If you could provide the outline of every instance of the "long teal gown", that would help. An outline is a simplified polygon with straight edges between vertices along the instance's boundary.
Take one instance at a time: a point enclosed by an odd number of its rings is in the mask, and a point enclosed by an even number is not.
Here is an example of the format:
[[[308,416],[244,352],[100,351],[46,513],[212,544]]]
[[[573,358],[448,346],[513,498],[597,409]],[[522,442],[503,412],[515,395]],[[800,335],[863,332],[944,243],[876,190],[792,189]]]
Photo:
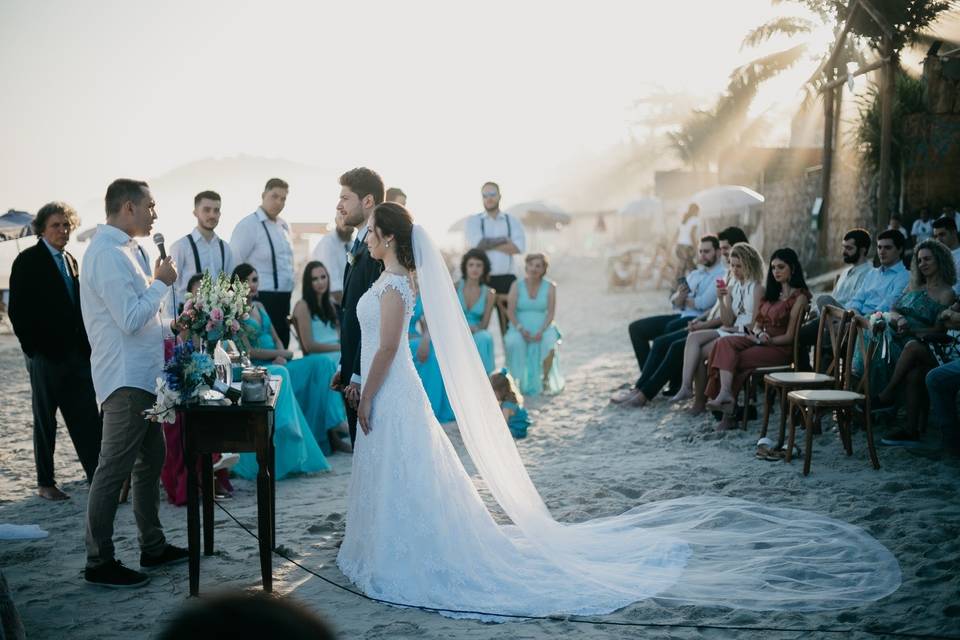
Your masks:
[[[418,294],[408,330],[410,347],[417,372],[420,377],[436,418],[441,423],[454,421],[455,417],[444,387],[442,376],[433,343],[430,344],[428,357],[426,362],[421,362],[417,359],[416,355],[422,336],[418,329],[418,324],[423,315],[422,300]]]
[[[293,474],[327,471],[330,467],[310,427],[310,423],[301,407],[296,394],[298,382],[302,392],[304,384],[318,384],[322,376],[322,366],[331,366],[328,361],[323,360],[321,365],[313,368],[300,365],[290,367],[298,361],[290,361],[286,367],[259,361],[254,362],[266,367],[269,373],[282,378],[280,393],[275,405],[274,428],[275,463],[276,479],[282,479]],[[260,314],[263,324],[257,323],[252,317],[245,321],[257,332],[250,340],[254,348],[276,349],[272,336],[270,318],[261,307]],[[251,480],[256,478],[258,467],[254,453],[240,453],[240,459],[233,469],[236,475]],[[323,388],[328,388],[332,372],[327,377]],[[311,405],[311,410],[316,418],[317,408]],[[320,415],[324,415],[321,407]]]
[[[483,319],[489,288],[485,285],[481,285],[481,292],[479,297],[472,307],[468,309],[465,301],[464,290],[465,284],[462,280],[457,286],[457,294],[468,323],[472,328],[480,325]],[[473,337],[485,369],[486,373],[490,374],[495,368],[494,351],[494,344],[492,334],[485,328],[473,333]]]
[[[878,343],[870,365],[870,392],[876,394],[883,390],[887,385],[897,362],[903,350],[909,342],[917,339],[914,335],[897,333],[894,327],[887,325],[883,332],[873,335],[870,339]],[[940,313],[949,307],[929,297],[924,288],[904,293],[894,305],[892,310],[898,313],[906,319],[910,330],[929,329],[935,326]],[[864,370],[862,353],[858,347],[854,353],[853,373],[861,376]]]
[[[343,425],[347,419],[341,394],[328,388],[330,381],[339,367],[340,351],[336,351],[308,354],[287,364],[293,378],[294,393],[303,410],[312,431],[324,454],[330,455],[332,451],[327,432]],[[311,322],[312,337],[315,342],[326,344],[339,344],[339,335],[335,326],[314,317]]]
[[[519,386],[521,393],[526,396],[534,396],[542,393],[551,394],[559,393],[563,389],[565,382],[560,369],[559,347],[562,335],[556,324],[552,322],[543,333],[540,341],[527,343],[518,328],[511,324],[504,338],[507,368]],[[521,279],[517,281],[518,290],[516,316],[521,326],[531,333],[535,333],[540,330],[547,315],[549,288],[555,284],[547,279],[543,279],[535,298],[530,297],[525,280]],[[544,377],[543,364],[551,349],[554,354],[549,372]]]

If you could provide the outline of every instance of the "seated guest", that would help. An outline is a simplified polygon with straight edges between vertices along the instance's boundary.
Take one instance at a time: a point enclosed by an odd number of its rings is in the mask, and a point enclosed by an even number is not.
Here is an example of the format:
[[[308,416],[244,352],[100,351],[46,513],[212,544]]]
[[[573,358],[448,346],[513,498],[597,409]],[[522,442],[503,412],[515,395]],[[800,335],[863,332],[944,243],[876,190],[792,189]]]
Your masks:
[[[526,437],[528,428],[530,424],[529,416],[523,405],[523,398],[506,368],[503,368],[490,376],[491,384],[509,430],[515,439],[521,439]]]
[[[842,306],[862,316],[867,316],[877,311],[889,311],[909,283],[910,275],[902,261],[904,242],[903,236],[895,230],[885,230],[878,236],[877,249],[880,266],[871,270],[864,278],[862,285],[858,288],[848,303]],[[837,304],[828,300],[827,304]]]
[[[734,246],[730,256],[730,284],[718,282],[719,319],[709,322],[718,328],[706,328],[690,332],[686,340],[681,391],[672,399],[675,403],[693,396],[693,383],[696,376],[699,382],[696,401],[692,410],[694,414],[702,413],[705,405],[704,387],[706,376],[705,360],[709,357],[717,338],[733,335],[746,335],[755,322],[757,311],[761,305],[764,293],[764,266],[762,258],[750,244],[741,243]]]
[[[187,504],[187,475],[184,457],[182,434],[182,420],[179,413],[174,423],[162,423],[166,449],[165,457],[160,479],[167,494],[168,501],[178,507]],[[233,488],[229,480],[229,469],[237,460],[237,454],[218,454],[213,454],[214,470],[214,484],[215,496],[219,499],[231,497]],[[187,339],[185,335],[178,337],[169,337],[164,339],[164,360],[171,358],[178,340]],[[188,279],[184,293],[195,294],[203,278],[203,273],[196,273]],[[171,328],[175,334],[178,330],[175,317]],[[181,313],[185,300],[185,294],[179,304]]]
[[[305,361],[315,358],[327,359],[332,365],[334,373],[339,366],[340,356],[339,326],[330,288],[331,279],[325,265],[317,261],[311,261],[305,266],[302,277],[302,299],[294,306],[293,315]],[[327,403],[312,403],[317,407],[324,406],[325,415],[314,419],[307,415],[315,436],[325,454],[330,454],[333,450],[352,451],[347,430],[345,408],[339,393],[327,393]],[[299,391],[294,389],[299,401],[301,397],[316,392],[308,386]],[[326,431],[321,431],[318,426],[323,427]]]
[[[541,393],[554,394],[559,393],[565,384],[561,373],[558,351],[562,333],[554,322],[556,306],[556,284],[545,277],[549,264],[545,254],[533,253],[525,257],[525,278],[514,282],[509,290],[507,310],[510,326],[504,338],[507,368],[516,381],[522,394],[533,396]]]
[[[634,387],[611,398],[611,402],[642,406],[652,399],[663,385],[674,377],[678,378],[682,367],[682,354],[688,330],[705,328],[699,324],[693,324],[699,317],[704,316],[715,306],[717,281],[726,277],[726,264],[721,258],[721,241],[717,236],[707,235],[702,238],[699,247],[699,266],[682,279],[671,300],[675,313],[641,319],[630,324],[629,333],[641,374]],[[666,353],[674,347],[674,357],[668,357]],[[740,236],[745,237],[742,231],[736,229]],[[642,391],[645,385],[648,392]]]
[[[894,214],[890,218],[890,222],[887,229],[894,230],[900,232],[903,236],[905,241],[909,241],[909,232],[906,227],[904,227],[902,220],[899,215]]]
[[[925,399],[925,378],[928,371],[943,363],[945,354],[922,341],[925,335],[944,331],[939,316],[952,305],[956,298],[953,288],[956,281],[956,270],[950,253],[943,244],[935,240],[928,240],[917,245],[912,262],[910,286],[894,305],[892,310],[873,322],[875,332],[873,339],[884,344],[886,348],[877,348],[869,368],[871,390],[878,393],[872,408],[877,409],[893,405],[900,389],[905,391],[907,415],[907,427],[882,440],[883,444],[905,446],[916,445],[919,440],[920,417]],[[864,365],[859,349],[855,354],[853,366],[855,374],[864,372]]]
[[[828,305],[844,308],[850,303],[856,293],[861,287],[868,273],[873,269],[872,261],[868,259],[872,240],[870,235],[865,229],[853,228],[845,234],[842,244],[842,258],[844,263],[850,266],[838,277],[831,294],[818,296],[816,303],[819,310]],[[814,348],[818,337],[819,319],[814,318],[801,327],[799,337],[801,346],[799,368],[803,371],[811,371],[809,351]]]
[[[413,357],[414,364],[437,420],[442,423],[456,420],[453,411],[446,393],[439,362],[432,344],[430,333],[424,315],[422,300],[418,292],[408,329],[409,344]]]
[[[19,254],[13,262],[10,277],[10,319],[23,351],[30,382],[33,417],[33,443],[38,495],[47,500],[58,501],[70,498],[56,485],[54,462],[57,427],[56,411],[60,410],[88,483],[92,482],[101,446],[101,421],[91,374],[90,359],[91,350],[82,316],[79,283],[79,263],[65,249],[72,230],[80,223],[76,211],[66,203],[53,202],[42,206],[33,222],[33,229],[38,237],[37,243]]]
[[[960,271],[960,239],[958,239],[958,232],[955,220],[951,217],[942,217],[933,222],[933,228],[934,238],[944,244],[951,252],[956,267]],[[956,293],[960,294],[960,283],[954,289]]]
[[[280,376],[282,380],[275,408],[274,442],[276,454],[275,463],[276,479],[282,479],[292,474],[327,471],[330,467],[314,435],[313,425],[308,421],[295,393],[296,389],[308,391],[305,398],[311,415],[316,419],[325,415],[325,407],[317,408],[314,403],[325,404],[334,393],[328,386],[334,370],[332,363],[325,359],[315,359],[296,369],[296,381],[292,352],[277,347],[281,344],[271,323],[270,317],[260,302],[255,299],[258,291],[259,275],[250,264],[242,263],[234,269],[233,275],[250,286],[249,298],[251,303],[250,317],[245,321],[250,329],[251,338],[241,337],[253,363],[265,365],[270,375]],[[251,480],[256,478],[258,468],[255,453],[240,453],[240,459],[233,471],[241,477]],[[316,427],[317,432],[325,432],[322,427]]]
[[[485,252],[477,249],[471,249],[465,253],[461,261],[461,280],[457,285],[457,294],[485,369],[488,374],[494,369],[494,350],[493,337],[487,329],[495,303],[495,292],[486,285],[490,270],[490,262]]]
[[[797,323],[802,322],[800,315],[802,308],[811,299],[796,251],[783,247],[774,252],[770,259],[763,300],[756,315],[756,320],[749,335],[720,337],[715,345],[708,364],[709,374],[706,395],[713,399],[705,405],[724,414],[719,430],[734,428],[733,413],[737,395],[750,372],[759,367],[785,365],[791,361],[793,349],[793,332]]]
[[[930,401],[930,419],[940,427],[943,447],[946,452],[956,456],[960,454],[960,420],[957,413],[957,395],[960,390],[960,357],[956,357],[930,371],[925,378]],[[941,313],[940,320],[948,330],[955,331],[960,330],[960,303],[955,303],[951,308]]]
[[[918,243],[933,237],[933,228],[928,207],[923,207],[919,210],[917,219],[913,223],[911,230],[911,234],[914,238],[915,242]]]

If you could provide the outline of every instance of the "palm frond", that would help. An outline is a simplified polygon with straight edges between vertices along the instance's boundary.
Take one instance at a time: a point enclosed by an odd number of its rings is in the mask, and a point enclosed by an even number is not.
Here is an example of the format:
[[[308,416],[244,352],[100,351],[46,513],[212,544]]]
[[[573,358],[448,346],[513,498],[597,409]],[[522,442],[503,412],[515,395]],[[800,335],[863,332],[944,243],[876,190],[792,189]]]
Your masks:
[[[807,19],[799,17],[779,17],[757,27],[748,32],[741,44],[740,49],[753,48],[767,41],[777,35],[793,36],[799,33],[810,33],[814,28],[814,23]]]

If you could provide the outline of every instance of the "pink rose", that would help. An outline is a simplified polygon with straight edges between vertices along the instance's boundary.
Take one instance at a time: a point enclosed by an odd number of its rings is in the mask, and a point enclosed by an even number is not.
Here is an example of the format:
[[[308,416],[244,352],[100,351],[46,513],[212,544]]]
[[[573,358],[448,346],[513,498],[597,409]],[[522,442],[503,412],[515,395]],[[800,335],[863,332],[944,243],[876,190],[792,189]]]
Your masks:
[[[238,332],[240,329],[240,325],[236,320],[232,320],[231,323],[231,330],[234,332]]]
[[[193,300],[187,300],[184,306],[184,312],[189,311],[193,308],[194,305]]]
[[[215,324],[211,321],[208,321],[206,325],[206,331],[211,331],[215,328]]]
[[[223,311],[219,308],[213,308],[210,314],[211,318],[214,322],[221,322],[224,317]]]

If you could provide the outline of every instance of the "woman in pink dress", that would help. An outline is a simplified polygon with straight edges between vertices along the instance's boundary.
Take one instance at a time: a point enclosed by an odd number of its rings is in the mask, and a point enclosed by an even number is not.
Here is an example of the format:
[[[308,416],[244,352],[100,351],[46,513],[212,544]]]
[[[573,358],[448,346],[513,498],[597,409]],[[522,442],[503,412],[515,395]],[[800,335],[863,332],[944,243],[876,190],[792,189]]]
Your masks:
[[[709,375],[706,392],[712,400],[706,404],[709,409],[721,411],[725,417],[717,429],[725,430],[735,427],[733,416],[737,395],[751,372],[756,368],[789,364],[792,358],[794,330],[797,322],[802,322],[800,312],[811,299],[796,252],[788,247],[776,250],[770,259],[764,296],[751,332],[744,336],[730,336],[718,339],[708,362]]]

